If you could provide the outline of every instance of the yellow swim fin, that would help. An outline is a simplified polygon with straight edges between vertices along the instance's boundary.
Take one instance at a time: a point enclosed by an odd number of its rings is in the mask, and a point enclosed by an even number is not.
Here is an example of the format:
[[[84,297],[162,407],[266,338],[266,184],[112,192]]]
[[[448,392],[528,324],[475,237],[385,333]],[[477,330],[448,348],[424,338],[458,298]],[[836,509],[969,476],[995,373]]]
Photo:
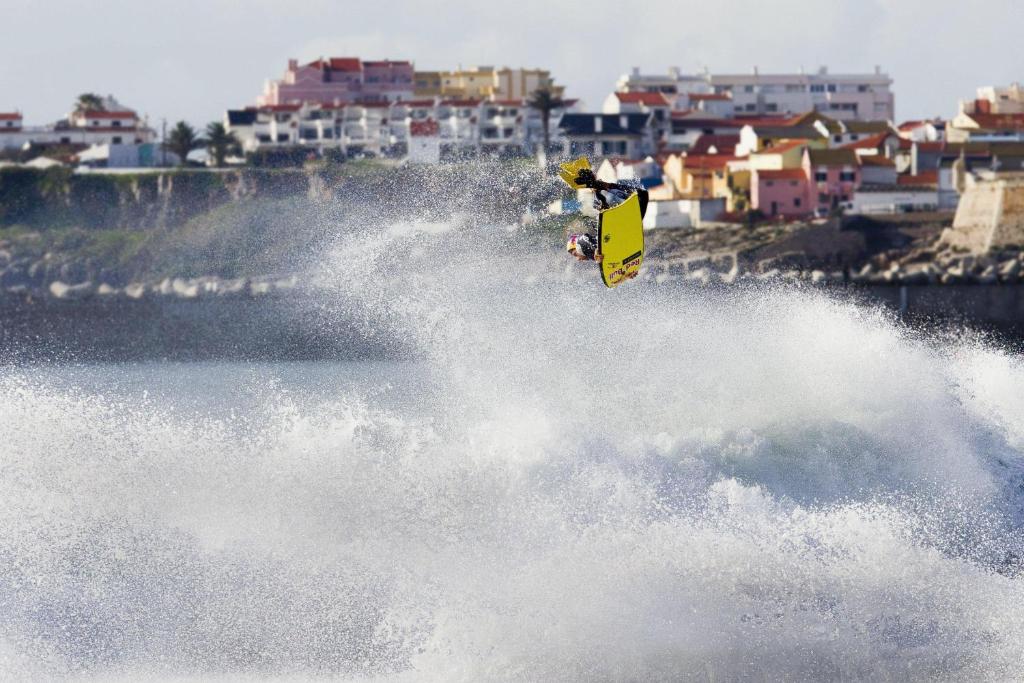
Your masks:
[[[578,159],[560,164],[559,177],[574,189],[580,189],[584,186],[576,184],[575,180],[581,169],[591,169],[590,163],[585,156]]]

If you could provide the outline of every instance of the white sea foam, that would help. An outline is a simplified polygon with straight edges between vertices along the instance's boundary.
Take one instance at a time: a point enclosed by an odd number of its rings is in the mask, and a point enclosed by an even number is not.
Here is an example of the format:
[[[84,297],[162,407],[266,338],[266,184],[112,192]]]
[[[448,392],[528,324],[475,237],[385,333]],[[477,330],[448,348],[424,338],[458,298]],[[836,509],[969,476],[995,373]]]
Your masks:
[[[1024,432],[1024,367],[1018,357],[973,343],[943,344],[913,337],[880,313],[797,290],[706,292],[630,285],[608,292],[594,282],[518,286],[515,260],[498,257],[502,236],[407,226],[344,243],[326,265],[327,305],[387,330],[414,350],[425,372],[414,407],[387,407],[359,393],[309,400],[272,386],[255,389],[258,408],[223,417],[197,417],[155,401],[133,404],[55,385],[29,370],[8,369],[0,380],[0,670],[9,677],[326,677],[416,680],[686,680],[1014,679],[1024,675],[1024,581],[1021,577]]]

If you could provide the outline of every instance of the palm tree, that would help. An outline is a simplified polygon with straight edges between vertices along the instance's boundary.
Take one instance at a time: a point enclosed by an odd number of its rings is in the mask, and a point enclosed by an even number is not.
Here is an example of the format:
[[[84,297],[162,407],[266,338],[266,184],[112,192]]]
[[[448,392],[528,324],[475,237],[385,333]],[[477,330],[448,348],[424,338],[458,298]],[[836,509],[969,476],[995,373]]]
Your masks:
[[[224,166],[226,156],[236,151],[239,147],[239,142],[233,133],[228,131],[222,122],[211,122],[206,129],[206,144],[208,152],[215,162],[216,167],[220,168]]]
[[[196,135],[196,131],[187,123],[183,121],[179,121],[171,131],[163,143],[163,147],[179,157],[179,165],[183,166],[187,164],[187,158],[189,153],[204,146],[207,142]]]
[[[78,97],[75,104],[75,111],[79,113],[89,111],[104,111],[105,109],[103,98],[97,94],[93,93],[81,93]]]
[[[552,111],[563,108],[566,104],[557,93],[550,81],[543,84],[535,90],[527,100],[527,106],[540,112],[542,123],[544,147],[546,153],[550,148],[550,119]]]

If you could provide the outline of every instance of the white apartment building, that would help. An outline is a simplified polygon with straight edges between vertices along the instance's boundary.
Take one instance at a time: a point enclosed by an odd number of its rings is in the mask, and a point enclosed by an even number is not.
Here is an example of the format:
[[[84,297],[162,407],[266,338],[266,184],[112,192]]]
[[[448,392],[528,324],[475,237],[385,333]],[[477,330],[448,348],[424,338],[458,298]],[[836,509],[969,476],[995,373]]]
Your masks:
[[[339,149],[348,154],[366,153],[400,157],[409,153],[410,131],[426,124],[446,153],[521,154],[534,149],[543,138],[540,113],[530,108],[521,100],[441,100],[427,99],[389,103],[294,104],[254,107],[226,112],[224,121],[227,129],[235,135],[246,153],[270,147],[307,146],[317,149]],[[562,112],[552,112],[551,131],[554,137]]]
[[[0,148],[21,148],[28,144],[47,145],[99,145],[146,144],[156,141],[156,133],[132,110],[122,108],[114,110],[79,111],[70,113],[67,118],[50,125],[38,126],[24,126],[21,113],[0,114]]]
[[[986,86],[977,88],[977,98],[973,101],[961,101],[960,110],[966,113],[1011,114],[1019,114],[1024,113],[1024,86],[1015,82],[1006,87],[994,86]]]
[[[659,92],[672,95],[716,93],[730,95],[735,115],[799,114],[814,110],[837,120],[877,120],[890,121],[894,119],[894,96],[891,90],[892,79],[878,67],[870,74],[831,74],[824,66],[815,73],[777,74],[762,73],[755,67],[750,74],[714,74],[706,72],[694,75],[683,74],[676,68],[670,69],[667,75],[640,74],[638,68],[618,80],[617,89],[626,92]]]

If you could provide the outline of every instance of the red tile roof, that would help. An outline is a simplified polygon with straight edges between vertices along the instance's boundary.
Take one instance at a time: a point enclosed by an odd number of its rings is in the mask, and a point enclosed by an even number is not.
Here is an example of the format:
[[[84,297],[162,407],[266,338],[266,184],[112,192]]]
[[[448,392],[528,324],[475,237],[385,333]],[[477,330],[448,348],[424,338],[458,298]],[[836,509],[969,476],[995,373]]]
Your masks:
[[[738,115],[735,118],[739,126],[750,125],[756,128],[757,126],[784,127],[796,126],[802,122],[804,117],[803,115],[795,116],[750,116]]]
[[[456,100],[441,100],[440,105],[456,107],[475,107],[480,105],[481,100],[475,100],[471,99],[463,100]]]
[[[364,67],[404,67],[413,65],[407,60],[377,60],[375,61],[363,61],[362,63]]]
[[[425,121],[412,121],[410,124],[410,136],[435,136],[439,134],[440,127],[436,121],[429,119]]]
[[[0,112],[0,120],[20,120],[24,117],[19,113],[10,113]]]
[[[978,124],[979,128],[987,130],[1008,130],[1006,129],[1019,130],[1024,129],[1024,114],[998,114],[976,113],[968,116]]]
[[[400,101],[395,104],[402,105],[409,107],[434,107],[434,100],[428,99],[422,100],[416,100]]]
[[[320,59],[311,62],[305,65],[319,69],[329,69],[335,71],[347,71],[349,72],[362,70],[362,61],[358,58],[331,58],[326,60]]]
[[[107,119],[136,119],[137,115],[135,112],[126,110],[122,111],[113,111],[88,110],[80,113],[80,115],[86,118]]]
[[[768,170],[760,170],[756,171],[759,180],[807,180],[807,176],[801,167],[796,169]]]
[[[713,147],[717,150],[716,154],[726,154],[731,155],[735,153],[735,148],[740,140],[739,135],[725,134],[719,135],[707,134],[703,134],[695,141],[694,145],[690,148],[689,153],[693,155],[706,155],[710,153],[710,148]]]
[[[884,142],[889,137],[890,133],[880,133],[840,146],[844,149],[874,149],[882,147]]]
[[[924,171],[916,175],[911,175],[907,174],[898,176],[897,181],[898,185],[919,186],[936,186],[938,183],[938,170]]]
[[[727,93],[689,93],[688,98],[692,101],[728,101],[732,99],[731,95]]]
[[[874,154],[872,155],[865,155],[860,157],[860,162],[862,166],[889,167],[895,167],[895,162],[891,159],[885,157],[879,154]]]
[[[617,98],[621,103],[632,104],[642,104],[648,106],[668,106],[670,103],[663,93],[635,92],[615,92]]]
[[[259,111],[282,112],[294,112],[299,110],[302,106],[301,104],[279,104],[277,105],[264,105],[257,108]]]
[[[497,100],[485,101],[485,104],[489,104],[499,106],[526,106],[522,100],[507,99],[505,100]]]
[[[803,147],[808,144],[806,140],[787,140],[763,149],[755,153],[762,154],[773,154],[782,153],[799,147]]]
[[[708,170],[721,169],[725,167],[728,162],[737,160],[741,158],[733,155],[688,155],[683,158],[683,165],[685,170],[694,170],[701,169]]]

